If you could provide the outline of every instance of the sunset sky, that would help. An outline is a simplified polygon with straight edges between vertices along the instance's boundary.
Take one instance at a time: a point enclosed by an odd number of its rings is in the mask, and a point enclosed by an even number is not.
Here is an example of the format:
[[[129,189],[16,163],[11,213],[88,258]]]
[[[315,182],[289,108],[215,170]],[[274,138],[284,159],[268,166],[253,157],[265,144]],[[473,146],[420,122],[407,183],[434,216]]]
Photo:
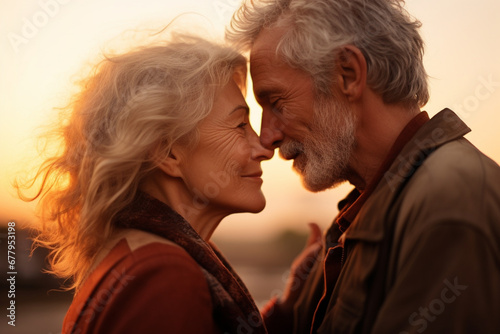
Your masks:
[[[189,26],[194,22],[205,31],[212,31],[212,35],[222,36],[223,30],[240,1],[232,0],[135,0],[40,0],[12,1],[0,0],[0,225],[13,220],[21,224],[29,217],[32,207],[15,198],[11,183],[18,173],[31,164],[36,163],[35,137],[36,129],[48,122],[54,114],[53,107],[63,106],[72,90],[72,85],[83,66],[94,63],[102,50],[108,50],[110,45],[119,48],[133,40],[135,31],[161,28],[181,13],[192,12],[181,19]],[[463,0],[408,0],[406,6],[410,13],[423,23],[421,31],[426,44],[425,63],[430,78],[431,100],[423,109],[432,116],[445,107],[453,109],[473,130],[466,138],[499,164],[500,161],[500,0],[467,1]],[[216,234],[221,237],[242,238],[265,238],[285,227],[305,229],[307,221],[315,221],[325,228],[336,214],[336,204],[350,189],[349,184],[316,195],[303,190],[299,177],[291,170],[291,162],[282,161],[277,154],[272,160],[263,163],[264,177],[263,190],[268,202],[266,209],[260,214],[240,214],[225,218]],[[250,90],[247,97],[251,112],[252,125],[258,132],[260,125],[260,110]]]

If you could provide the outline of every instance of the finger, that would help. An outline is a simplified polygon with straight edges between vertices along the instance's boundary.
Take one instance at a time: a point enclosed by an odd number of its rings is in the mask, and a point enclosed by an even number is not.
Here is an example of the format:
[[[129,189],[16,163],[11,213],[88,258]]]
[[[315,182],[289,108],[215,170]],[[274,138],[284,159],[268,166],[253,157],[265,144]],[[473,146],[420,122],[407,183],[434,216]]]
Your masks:
[[[300,257],[299,256],[300,261],[296,266],[296,270],[297,272],[301,272],[303,274],[308,274],[312,268],[313,264],[314,263],[322,248],[322,245],[319,243],[315,243],[306,248],[303,252]]]
[[[306,247],[311,245],[317,243],[321,242],[322,238],[322,232],[318,224],[312,222],[308,224],[310,229],[310,234],[306,243]]]
[[[309,250],[308,256],[314,258],[316,258],[322,248],[322,244],[318,242],[310,246],[308,250]]]

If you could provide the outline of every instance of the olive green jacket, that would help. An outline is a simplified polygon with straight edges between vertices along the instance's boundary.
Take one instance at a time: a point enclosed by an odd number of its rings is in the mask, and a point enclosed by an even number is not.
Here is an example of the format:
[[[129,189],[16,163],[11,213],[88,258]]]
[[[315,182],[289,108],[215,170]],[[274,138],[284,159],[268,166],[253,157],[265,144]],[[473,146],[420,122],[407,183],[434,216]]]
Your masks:
[[[400,153],[348,229],[343,235],[334,224],[327,234],[325,250],[316,263],[307,281],[294,310],[294,333],[378,333],[382,334],[405,333],[500,333],[500,228],[500,167],[462,137],[471,130],[449,109],[445,109],[423,125]]]

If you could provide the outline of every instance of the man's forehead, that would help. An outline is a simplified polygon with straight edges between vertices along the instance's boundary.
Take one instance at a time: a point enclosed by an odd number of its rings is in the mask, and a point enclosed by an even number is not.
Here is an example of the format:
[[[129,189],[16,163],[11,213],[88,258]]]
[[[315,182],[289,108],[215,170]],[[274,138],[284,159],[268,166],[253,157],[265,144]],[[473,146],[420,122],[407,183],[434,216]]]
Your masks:
[[[250,62],[257,60],[259,62],[263,60],[272,60],[277,59],[276,48],[283,35],[286,31],[285,28],[279,27],[274,27],[270,28],[263,28],[257,36],[251,50],[250,55]]]
[[[284,89],[287,66],[276,52],[276,48],[286,30],[284,27],[273,27],[271,28],[264,28],[257,37],[250,53],[250,72],[253,82],[254,93],[257,99],[265,99],[269,94],[278,93]]]

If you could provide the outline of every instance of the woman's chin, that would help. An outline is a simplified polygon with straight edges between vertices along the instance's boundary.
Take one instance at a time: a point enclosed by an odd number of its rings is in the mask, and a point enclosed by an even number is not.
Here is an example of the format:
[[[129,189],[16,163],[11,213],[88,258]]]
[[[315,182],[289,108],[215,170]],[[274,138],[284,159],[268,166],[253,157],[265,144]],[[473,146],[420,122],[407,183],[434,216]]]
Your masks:
[[[256,198],[248,199],[245,203],[241,205],[235,213],[239,212],[240,213],[258,213],[262,211],[265,208],[266,204],[266,200],[264,196],[263,195]]]
[[[266,201],[264,196],[262,196],[258,201],[256,200],[247,212],[254,213],[258,213],[262,211],[265,207],[266,205]]]

